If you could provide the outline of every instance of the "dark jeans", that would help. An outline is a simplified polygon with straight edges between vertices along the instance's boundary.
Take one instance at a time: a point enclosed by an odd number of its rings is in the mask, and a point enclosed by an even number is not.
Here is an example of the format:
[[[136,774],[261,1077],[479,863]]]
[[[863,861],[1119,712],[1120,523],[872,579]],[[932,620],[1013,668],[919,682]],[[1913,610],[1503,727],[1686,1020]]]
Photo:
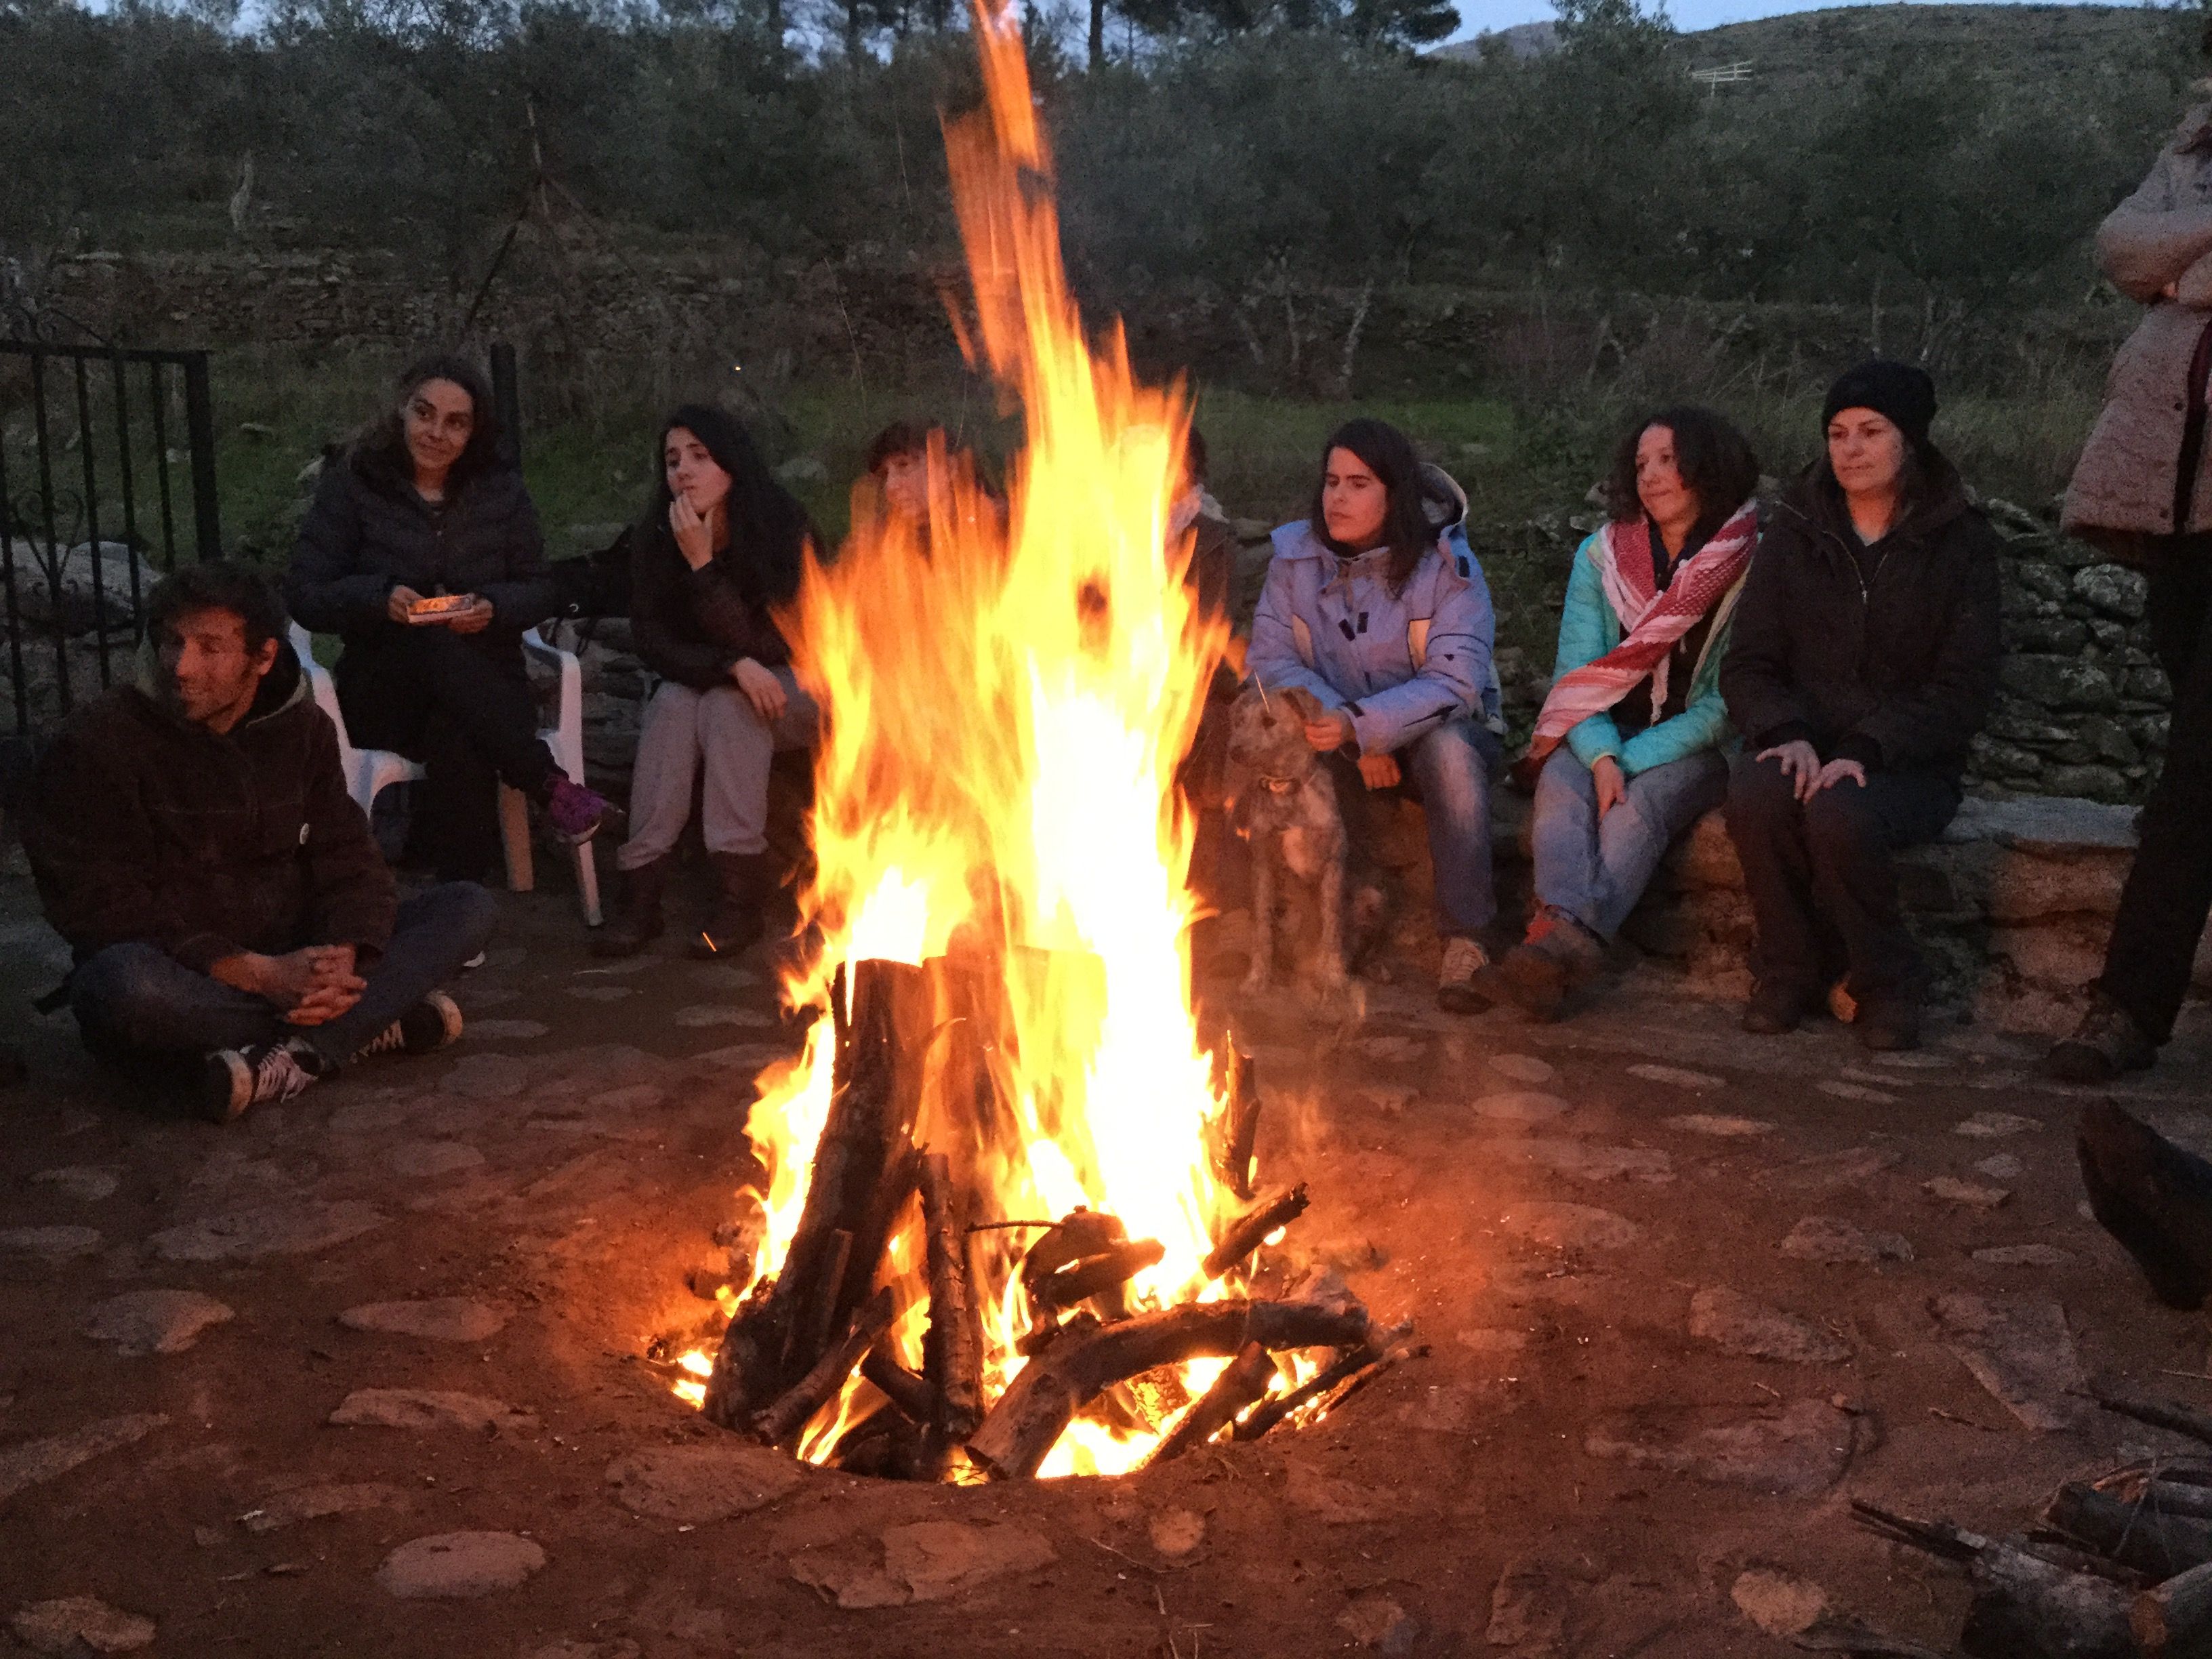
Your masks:
[[[483,881],[501,859],[495,790],[501,781],[536,799],[554,775],[554,759],[538,735],[538,716],[519,647],[509,635],[465,637],[439,626],[392,627],[349,641],[332,674],[349,737],[357,747],[390,750],[425,763],[428,775],[412,801],[414,848],[432,863],[441,880]]]
[[[1347,746],[1326,757],[1349,835],[1370,846],[1375,842],[1370,800],[1376,794],[1402,794],[1421,804],[1431,860],[1438,934],[1480,939],[1495,919],[1489,804],[1490,789],[1503,761],[1502,745],[1494,733],[1472,719],[1460,718],[1416,738],[1395,752],[1402,781],[1390,791],[1370,792],[1358,772],[1355,752]]]
[[[2197,948],[2212,907],[2212,536],[2157,538],[2159,557],[2149,567],[2148,621],[2155,652],[2172,686],[2171,721],[2162,775],[2138,822],[2139,848],[2121,896],[2098,987],[2128,1012],[2146,1035],[2160,1043],[2168,1040],[2189,983]]]
[[[428,993],[453,977],[467,960],[485,947],[496,920],[497,902],[487,890],[471,884],[447,884],[402,903],[393,935],[381,957],[362,975],[368,984],[358,1002],[344,1014],[320,1026],[293,1027],[270,1002],[186,967],[154,945],[132,942],[106,947],[77,967],[69,983],[70,1002],[88,1048],[144,1057],[185,1057],[293,1036],[303,1037],[331,1066],[341,1065]]]
[[[1936,837],[1953,817],[1960,799],[1958,785],[1948,774],[1914,770],[1870,773],[1864,787],[1846,781],[1830,787],[1801,805],[1778,762],[1757,762],[1747,750],[1732,768],[1726,811],[1728,826],[1743,869],[1756,928],[1752,965],[1758,980],[1794,986],[1809,999],[1844,969],[1846,990],[1861,1000],[1887,994],[1917,996],[1926,990],[1927,970],[1901,915],[1893,854]]]

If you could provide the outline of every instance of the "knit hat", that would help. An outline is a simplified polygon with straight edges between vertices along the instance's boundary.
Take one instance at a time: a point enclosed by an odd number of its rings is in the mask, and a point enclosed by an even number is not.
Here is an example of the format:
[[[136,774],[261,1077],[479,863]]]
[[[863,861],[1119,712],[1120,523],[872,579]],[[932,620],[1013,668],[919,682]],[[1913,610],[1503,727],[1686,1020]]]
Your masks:
[[[1916,366],[1881,360],[1869,360],[1847,371],[1831,386],[1824,404],[1821,422],[1824,428],[1841,410],[1864,407],[1885,416],[1899,428],[1916,454],[1929,447],[1930,428],[1938,404],[1932,378]]]

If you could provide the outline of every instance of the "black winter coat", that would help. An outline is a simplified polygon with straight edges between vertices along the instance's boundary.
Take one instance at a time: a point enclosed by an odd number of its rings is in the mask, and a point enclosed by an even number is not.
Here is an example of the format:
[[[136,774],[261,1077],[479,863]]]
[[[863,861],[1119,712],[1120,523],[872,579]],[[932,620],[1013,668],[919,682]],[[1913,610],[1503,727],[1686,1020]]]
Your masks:
[[[82,962],[112,944],[147,942],[197,971],[243,951],[280,955],[309,944],[353,944],[368,961],[387,944],[396,914],[395,888],[361,811],[347,793],[333,728],[308,696],[295,657],[283,648],[246,717],[225,735],[191,723],[136,685],[114,687],[77,711],[39,762],[21,828],[48,921]]]
[[[1859,549],[1841,492],[1824,457],[1800,477],[1763,523],[1761,540],[1737,610],[1719,684],[1733,722],[1755,750],[1803,738],[1826,758],[1854,758],[1875,769],[1933,769],[1958,778],[1996,696],[2001,647],[1998,538],[1967,498],[1954,467],[1931,456],[1929,487],[1922,502],[1877,543]]]
[[[371,643],[383,631],[410,626],[390,621],[385,608],[392,586],[405,586],[425,596],[474,592],[491,601],[495,612],[493,625],[474,638],[489,649],[511,652],[522,632],[550,617],[561,607],[546,564],[538,519],[519,471],[496,466],[452,490],[437,514],[381,458],[354,450],[328,463],[301,531],[286,587],[292,614],[310,631],[342,634],[349,645]]]
[[[729,684],[730,669],[745,657],[771,668],[788,665],[792,653],[764,605],[747,597],[748,584],[726,547],[698,570],[691,568],[665,526],[647,525],[635,533],[631,577],[630,612],[634,649],[651,670],[665,678],[701,691]]]

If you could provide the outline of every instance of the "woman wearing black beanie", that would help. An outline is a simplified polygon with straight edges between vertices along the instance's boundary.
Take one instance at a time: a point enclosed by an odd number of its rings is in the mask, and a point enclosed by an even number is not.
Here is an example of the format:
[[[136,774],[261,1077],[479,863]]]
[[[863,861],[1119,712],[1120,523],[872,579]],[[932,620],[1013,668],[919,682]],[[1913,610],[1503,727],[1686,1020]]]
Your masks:
[[[1746,745],[1733,770],[1727,814],[1754,914],[1754,990],[1742,1023],[1752,1032],[1786,1032],[1814,1007],[1839,975],[1857,1007],[1856,1030],[1869,1049],[1916,1047],[1928,973],[1900,915],[1893,854],[1938,836],[1956,811],[1970,743],[1984,721],[1996,690],[2000,647],[1997,539],[1929,434],[1937,403],[1932,380],[1917,367],[1875,360],[1838,380],[1823,405],[1826,451],[1794,483],[1765,521],[1721,673],[1721,690]]]

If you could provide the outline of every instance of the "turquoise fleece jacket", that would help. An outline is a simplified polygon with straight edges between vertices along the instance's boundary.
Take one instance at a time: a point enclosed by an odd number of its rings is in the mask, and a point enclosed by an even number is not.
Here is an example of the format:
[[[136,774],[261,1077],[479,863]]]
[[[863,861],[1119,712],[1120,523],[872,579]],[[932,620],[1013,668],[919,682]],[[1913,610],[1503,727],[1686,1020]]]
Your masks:
[[[1594,714],[1570,730],[1565,741],[1586,767],[1604,755],[1613,757],[1626,777],[1711,749],[1734,746],[1726,708],[1719,690],[1719,670],[1733,623],[1732,611],[1710,634],[1692,677],[1688,701],[1683,711],[1623,740],[1609,712]],[[1577,549],[1561,617],[1553,679],[1597,659],[1620,643],[1620,623],[1605,595],[1595,555],[1598,537],[1593,533]]]

